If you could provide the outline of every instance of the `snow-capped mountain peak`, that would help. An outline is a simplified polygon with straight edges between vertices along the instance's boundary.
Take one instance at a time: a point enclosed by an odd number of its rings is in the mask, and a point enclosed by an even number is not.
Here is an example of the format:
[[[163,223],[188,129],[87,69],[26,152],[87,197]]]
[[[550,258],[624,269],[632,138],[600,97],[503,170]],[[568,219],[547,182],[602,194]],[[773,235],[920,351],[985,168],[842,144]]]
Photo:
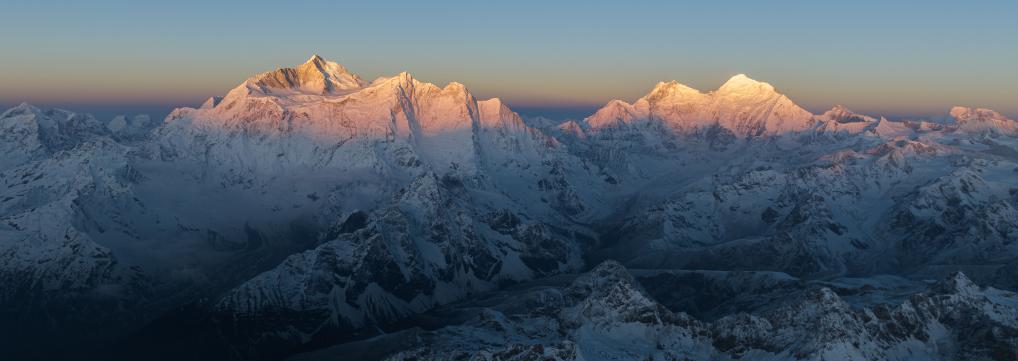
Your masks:
[[[954,124],[878,120],[839,106],[815,116],[766,83],[739,74],[714,91],[701,91],[674,81],[661,82],[636,101],[613,100],[583,121],[524,120],[499,98],[478,100],[463,83],[434,85],[404,72],[367,83],[342,66],[315,55],[302,64],[253,76],[223,97],[212,97],[198,108],[178,108],[161,125],[144,116],[119,116],[105,123],[83,114],[22,104],[0,114],[0,305],[18,314],[27,295],[51,305],[37,319],[47,320],[65,304],[84,305],[84,312],[144,319],[199,320],[200,331],[227,335],[221,346],[247,354],[325,345],[337,334],[367,335],[432,319],[431,309],[448,328],[421,338],[426,352],[524,342],[526,350],[558,350],[617,359],[755,359],[841,359],[841,349],[862,360],[905,351],[946,357],[1001,350],[1000,359],[1016,359],[1018,296],[1001,290],[1018,283],[1018,194],[1014,184],[1018,147],[1016,122],[987,109],[953,108]],[[459,328],[447,310],[472,314],[476,305],[508,299]],[[212,309],[165,314],[166,309],[205,298]],[[923,281],[964,267],[981,287],[959,272],[933,287]],[[123,299],[92,312],[96,298],[112,293]],[[595,263],[601,264],[582,276],[564,275]],[[458,342],[470,333],[494,342]],[[975,329],[1001,330],[991,340]]]
[[[836,105],[818,117],[824,120],[833,121],[839,123],[865,123],[877,121],[875,118],[856,113],[843,105]]]
[[[673,80],[666,82],[659,82],[645,98],[653,98],[658,99],[662,98],[687,97],[697,98],[703,96],[704,94],[698,90],[678,82],[678,81]]]
[[[638,121],[646,121],[652,124],[661,123],[678,135],[699,134],[711,127],[718,126],[741,138],[775,135],[803,131],[813,126],[813,115],[797,105],[769,84],[752,79],[740,73],[730,79],[716,91],[704,93],[675,81],[658,83],[649,93],[632,104],[614,99],[585,121],[592,129],[615,128]],[[647,134],[651,139],[658,136]],[[657,130],[648,129],[652,132],[661,133]]]
[[[22,103],[3,112],[0,118],[6,118],[11,116],[16,113],[18,114],[37,113],[41,111],[38,108],[26,102],[22,102]]]
[[[940,281],[934,285],[933,289],[938,292],[948,294],[953,294],[966,295],[978,293],[981,288],[972,281],[961,271],[955,272],[945,279]]]
[[[959,130],[968,132],[979,133],[1001,133],[1011,135],[1018,134],[1018,122],[990,109],[955,106],[951,109],[950,114],[955,120]]]
[[[751,94],[768,93],[775,93],[776,91],[774,87],[770,84],[765,82],[761,82],[751,78],[744,74],[737,74],[728,80],[718,89],[718,93],[724,94],[729,93]]]
[[[949,113],[957,122],[962,123],[974,121],[983,121],[989,119],[1006,119],[1003,115],[993,110],[982,108],[975,108],[960,106],[953,106]]]
[[[86,139],[106,134],[105,126],[91,115],[78,113],[61,109],[49,109],[43,110],[27,103],[22,103],[0,114],[0,149],[7,159],[0,161],[0,165],[16,163],[33,157],[73,148]]]
[[[318,54],[314,54],[304,63],[323,63],[327,61],[319,55]]]
[[[242,164],[251,171],[268,173],[277,172],[279,166],[289,167],[298,166],[328,167],[330,163],[343,168],[368,169],[377,170],[390,162],[379,151],[374,142],[384,142],[388,148],[407,154],[412,153],[440,169],[455,169],[468,173],[477,167],[479,153],[493,155],[500,152],[478,143],[492,141],[507,149],[518,149],[522,143],[545,140],[524,123],[521,117],[498,99],[478,101],[463,83],[455,82],[440,86],[415,79],[409,72],[403,72],[366,83],[336,64],[315,56],[300,66],[268,72],[247,80],[220,100],[213,98],[197,109],[179,108],[167,118],[168,125],[157,132],[157,139],[165,145],[162,149],[174,149],[172,156],[184,156],[236,165]],[[271,160],[281,153],[294,161],[279,163]],[[258,133],[257,146],[247,137]],[[333,81],[345,76],[352,80],[346,83]]]
[[[639,112],[634,109],[633,105],[621,100],[615,99],[610,101],[603,107],[599,109],[592,115],[585,119],[585,122],[592,128],[596,129],[618,127],[628,123],[634,119],[647,116],[643,112]]]
[[[250,91],[265,94],[279,94],[298,93],[320,95],[338,94],[362,88],[368,84],[357,75],[350,72],[343,66],[335,62],[328,61],[317,55],[313,55],[310,59],[295,68],[282,68],[257,75],[247,80],[242,86]]]

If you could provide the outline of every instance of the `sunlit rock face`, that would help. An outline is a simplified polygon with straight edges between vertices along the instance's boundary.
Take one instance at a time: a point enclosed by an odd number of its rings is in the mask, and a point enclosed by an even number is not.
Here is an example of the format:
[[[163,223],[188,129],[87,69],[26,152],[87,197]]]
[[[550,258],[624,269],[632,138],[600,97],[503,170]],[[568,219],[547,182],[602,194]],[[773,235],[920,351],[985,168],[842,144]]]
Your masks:
[[[338,63],[328,61],[315,54],[305,63],[295,68],[283,68],[260,74],[247,80],[232,92],[240,92],[245,90],[251,93],[288,95],[300,94],[321,95],[329,95],[358,90],[366,86],[366,82],[356,75],[351,73]]]
[[[483,160],[476,158],[483,151],[477,142],[491,141],[500,143],[488,153],[521,149],[538,152],[547,145],[543,135],[526,126],[518,115],[496,99],[477,101],[463,84],[451,83],[444,87],[422,82],[405,73],[367,83],[338,64],[316,57],[296,68],[285,68],[251,77],[220,100],[212,99],[199,109],[181,108],[169,115],[165,126],[156,133],[166,157],[181,157],[211,161],[232,162],[237,168],[263,173],[279,172],[279,167],[293,166],[374,171],[384,171],[389,157],[419,158],[444,171],[454,170],[461,173],[476,173]]]
[[[64,110],[43,110],[24,103],[0,114],[0,301],[4,340],[16,340],[18,357],[69,360],[84,348],[127,358],[278,359],[317,349],[307,358],[442,359],[472,354],[484,358],[659,359],[1011,359],[1015,343],[1013,317],[1018,255],[1018,143],[1016,122],[990,110],[955,107],[952,122],[896,121],[860,114],[840,106],[814,116],[771,86],[739,74],[711,93],[664,81],[634,103],[614,100],[583,120],[524,119],[499,98],[477,100],[464,84],[433,85],[403,73],[367,82],[338,64],[315,56],[303,64],[259,74],[196,108],[177,108],[161,123],[142,116],[120,116],[108,121]],[[66,340],[66,348],[41,347],[54,339]]]

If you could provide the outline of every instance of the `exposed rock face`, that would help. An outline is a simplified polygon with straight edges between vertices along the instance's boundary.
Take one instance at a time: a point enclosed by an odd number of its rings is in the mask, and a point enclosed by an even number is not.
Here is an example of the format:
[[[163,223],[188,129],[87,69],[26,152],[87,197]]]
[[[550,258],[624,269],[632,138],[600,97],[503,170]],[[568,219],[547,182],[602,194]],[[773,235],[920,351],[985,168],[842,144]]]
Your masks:
[[[283,68],[257,75],[244,83],[236,91],[242,88],[252,92],[257,92],[267,94],[287,94],[291,92],[320,95],[335,94],[362,88],[368,84],[356,75],[351,73],[338,63],[327,61],[315,54],[305,63],[295,68]]]
[[[98,341],[138,344],[136,358],[189,358],[196,341],[209,358],[277,358],[325,346],[360,347],[365,336],[421,324],[429,329],[393,333],[434,343],[434,349],[376,348],[367,358],[442,358],[466,355],[495,359],[520,358],[807,359],[1014,358],[1013,294],[974,284],[1013,289],[1018,282],[1018,184],[1018,140],[1014,121],[990,110],[954,108],[955,123],[896,121],[862,115],[839,106],[818,116],[808,113],[769,85],[740,75],[707,94],[674,82],[661,83],[633,104],[615,100],[582,121],[524,120],[500,99],[477,100],[463,84],[432,85],[404,73],[367,82],[339,65],[316,56],[300,66],[260,74],[197,108],[178,108],[161,124],[143,116],[121,116],[105,123],[85,114],[20,105],[0,114],[0,298],[6,341],[54,334],[95,348]],[[61,349],[16,342],[27,358],[59,359]],[[960,269],[975,281],[956,275],[932,289],[918,280],[947,278]],[[573,281],[568,275],[601,264]]]

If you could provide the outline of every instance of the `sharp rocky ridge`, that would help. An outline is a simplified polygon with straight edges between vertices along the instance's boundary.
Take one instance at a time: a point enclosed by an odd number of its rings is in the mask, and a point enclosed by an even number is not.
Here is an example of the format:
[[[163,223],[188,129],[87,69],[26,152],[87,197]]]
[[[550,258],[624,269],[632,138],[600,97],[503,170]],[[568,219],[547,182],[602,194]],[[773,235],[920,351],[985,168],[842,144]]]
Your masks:
[[[813,115],[769,84],[739,74],[708,93],[674,82],[661,82],[634,103],[614,100],[583,120],[524,119],[498,98],[479,100],[462,84],[433,85],[403,73],[367,82],[341,65],[315,55],[301,65],[258,74],[196,108],[177,108],[161,124],[141,115],[101,121],[89,115],[22,104],[0,114],[0,286],[4,347],[18,358],[72,359],[86,351],[112,358],[297,359],[387,358],[450,359],[469,354],[485,359],[740,359],[1013,359],[1016,342],[1014,294],[1018,281],[1018,123],[990,109],[951,108],[953,122],[899,121],[859,114],[841,106]],[[66,347],[46,348],[56,338]]]

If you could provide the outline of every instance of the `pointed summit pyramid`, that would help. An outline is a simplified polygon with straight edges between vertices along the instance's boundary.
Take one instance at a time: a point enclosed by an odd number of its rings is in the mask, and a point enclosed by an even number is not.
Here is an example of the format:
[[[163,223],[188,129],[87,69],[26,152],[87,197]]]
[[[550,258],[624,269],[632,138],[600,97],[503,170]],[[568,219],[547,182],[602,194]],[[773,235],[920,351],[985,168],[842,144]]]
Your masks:
[[[316,54],[310,58],[304,63],[295,68],[282,68],[255,76],[247,81],[248,88],[266,94],[274,94],[299,93],[321,95],[339,94],[363,88],[368,84],[358,76],[349,72],[346,68],[337,63],[328,61]]]

